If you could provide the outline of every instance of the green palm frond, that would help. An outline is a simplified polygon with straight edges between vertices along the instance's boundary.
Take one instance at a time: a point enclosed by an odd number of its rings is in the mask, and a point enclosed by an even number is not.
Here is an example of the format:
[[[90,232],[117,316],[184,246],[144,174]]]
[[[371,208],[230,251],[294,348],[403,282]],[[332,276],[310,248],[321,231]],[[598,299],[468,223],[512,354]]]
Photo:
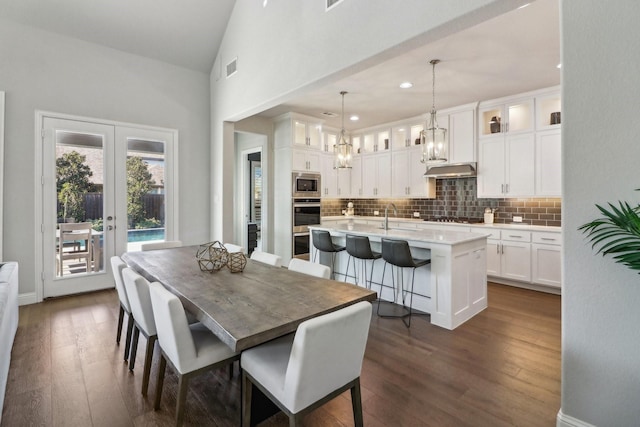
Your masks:
[[[626,202],[618,202],[617,206],[611,203],[606,207],[596,205],[603,217],[582,225],[578,228],[588,236],[593,248],[597,248],[597,252],[604,256],[611,255],[616,262],[623,264],[634,270],[640,270],[640,206],[633,207]]]

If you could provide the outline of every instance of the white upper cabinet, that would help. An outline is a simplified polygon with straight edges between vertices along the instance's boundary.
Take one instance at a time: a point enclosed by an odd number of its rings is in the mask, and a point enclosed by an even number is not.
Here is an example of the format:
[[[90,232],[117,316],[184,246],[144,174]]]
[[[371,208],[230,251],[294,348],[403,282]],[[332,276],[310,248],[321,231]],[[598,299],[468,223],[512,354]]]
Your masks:
[[[291,168],[295,171],[299,171],[320,172],[322,167],[321,162],[321,154],[320,152],[303,149],[296,148],[292,148],[291,151],[292,163]]]
[[[391,132],[389,128],[385,127],[386,128],[371,129],[365,130],[353,135],[351,140],[354,148],[354,153],[359,154],[372,153],[376,152],[387,151],[391,149]]]
[[[478,131],[480,137],[478,141],[478,197],[561,197],[561,152],[560,95],[559,86],[501,99],[481,103],[478,112]]]
[[[303,148],[320,149],[322,141],[322,121],[314,118],[294,113],[287,113],[276,118],[275,143],[276,148],[294,147]]]
[[[476,148],[476,104],[469,104],[469,105],[446,111],[448,120],[444,124],[439,122],[440,126],[448,126],[449,152],[448,163],[468,163],[477,161]]]
[[[404,150],[397,150],[392,152],[392,161],[391,165],[392,175],[392,192],[391,196],[395,198],[435,198],[436,183],[434,178],[427,179],[423,176],[426,170],[426,166],[421,161],[421,156],[422,152],[420,147],[413,147],[412,149]]]
[[[424,128],[424,123],[412,123],[402,124],[392,127],[391,134],[391,139],[392,149],[395,150],[413,147],[420,145],[420,134]]]
[[[541,94],[536,97],[536,130],[540,131],[545,130],[559,129],[561,125],[561,106],[560,87],[556,88],[552,88],[548,93]]]
[[[358,198],[363,196],[362,179],[362,156],[355,156],[352,161],[351,175],[350,180],[350,196]]]
[[[391,153],[376,153],[362,156],[362,197],[370,198],[381,197],[390,197],[391,193]]]
[[[513,99],[504,103],[494,102],[481,103],[479,110],[479,137],[483,137],[498,133],[508,133],[529,132],[534,130],[534,101],[532,97],[531,98]]]
[[[561,129],[549,130],[551,131],[537,132],[535,146],[536,153],[535,158],[535,194],[538,196],[555,197],[561,197],[562,193],[561,164]]]
[[[533,196],[535,192],[534,156],[535,150],[533,133],[525,133],[506,137],[496,136],[484,139],[479,142],[480,149],[477,184],[478,197],[528,197]]]

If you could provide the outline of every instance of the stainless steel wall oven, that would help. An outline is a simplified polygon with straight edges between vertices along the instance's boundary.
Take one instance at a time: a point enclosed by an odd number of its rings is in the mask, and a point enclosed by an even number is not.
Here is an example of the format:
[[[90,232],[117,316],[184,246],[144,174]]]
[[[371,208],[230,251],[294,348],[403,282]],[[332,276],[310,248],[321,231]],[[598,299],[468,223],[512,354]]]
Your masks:
[[[321,218],[321,204],[319,198],[294,198],[292,204],[292,222],[293,226],[292,235],[292,252],[294,257],[307,257],[310,251],[309,242],[309,231],[308,226],[313,225],[319,225]]]

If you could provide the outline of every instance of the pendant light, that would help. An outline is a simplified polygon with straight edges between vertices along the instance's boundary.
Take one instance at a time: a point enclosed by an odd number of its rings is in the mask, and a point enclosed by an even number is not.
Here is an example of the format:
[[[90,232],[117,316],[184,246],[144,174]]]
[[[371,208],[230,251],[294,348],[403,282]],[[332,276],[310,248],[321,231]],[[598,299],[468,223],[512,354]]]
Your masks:
[[[435,98],[435,67],[441,60],[434,59],[429,62],[432,64],[432,89],[433,99],[431,112],[425,130],[421,131],[422,158],[420,162],[430,164],[446,163],[448,158],[448,141],[446,138],[446,129],[439,127],[436,119]]]
[[[336,143],[333,148],[335,157],[334,164],[334,169],[342,169],[351,168],[351,165],[353,149],[352,143],[346,138],[346,132],[344,126],[344,95],[348,93],[345,91],[341,91],[340,93],[342,97],[342,127]]]

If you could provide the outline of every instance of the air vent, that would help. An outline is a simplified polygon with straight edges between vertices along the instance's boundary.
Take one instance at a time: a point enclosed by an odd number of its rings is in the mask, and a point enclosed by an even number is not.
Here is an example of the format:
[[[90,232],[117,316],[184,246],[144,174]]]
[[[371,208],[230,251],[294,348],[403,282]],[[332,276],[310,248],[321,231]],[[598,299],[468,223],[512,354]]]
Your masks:
[[[333,118],[338,117],[338,114],[333,112],[328,112],[328,111],[326,112],[325,112],[320,113],[324,116]]]
[[[227,78],[231,76],[237,72],[237,57],[231,61],[231,62],[226,65],[226,76]]]
[[[328,10],[332,8],[343,1],[344,0],[326,0],[326,10]]]

